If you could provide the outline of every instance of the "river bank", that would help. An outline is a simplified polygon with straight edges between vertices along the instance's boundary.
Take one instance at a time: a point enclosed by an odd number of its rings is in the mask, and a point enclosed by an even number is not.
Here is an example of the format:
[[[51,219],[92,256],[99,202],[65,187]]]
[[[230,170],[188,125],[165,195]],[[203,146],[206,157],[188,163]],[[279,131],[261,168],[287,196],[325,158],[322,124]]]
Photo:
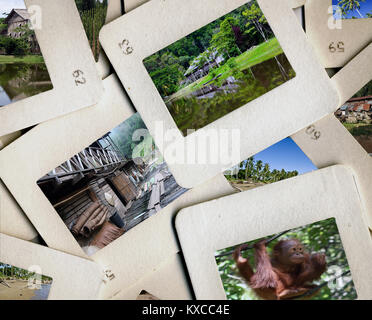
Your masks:
[[[42,56],[40,55],[29,55],[21,57],[21,56],[1,55],[0,56],[0,64],[22,63],[27,64],[37,64],[44,63],[44,60]]]
[[[40,289],[32,289],[28,287],[28,280],[6,280],[6,282],[10,287],[10,288],[3,284],[0,284],[0,300],[42,300],[47,299],[50,290],[51,284],[42,284]]]

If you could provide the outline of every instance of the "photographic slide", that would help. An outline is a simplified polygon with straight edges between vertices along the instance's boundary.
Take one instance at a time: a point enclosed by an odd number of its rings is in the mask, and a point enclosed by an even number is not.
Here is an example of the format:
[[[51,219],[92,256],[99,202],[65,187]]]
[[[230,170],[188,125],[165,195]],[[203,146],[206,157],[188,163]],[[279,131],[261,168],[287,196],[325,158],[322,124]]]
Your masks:
[[[226,178],[234,188],[240,191],[244,191],[289,178],[312,171],[317,170],[317,168],[291,138],[286,138],[273,145],[252,157],[224,172]]]
[[[170,172],[140,116],[137,113],[131,117],[70,159],[60,165],[36,182],[87,255],[91,255],[118,238],[140,223],[158,212],[187,191],[179,186]]]
[[[191,131],[200,129],[270,91],[295,77],[295,73],[260,8],[256,0],[251,1],[152,55],[143,61],[146,68],[152,80],[177,126],[184,136],[188,135]]]
[[[36,270],[30,271],[0,262],[0,300],[47,300],[52,283],[52,278],[35,272]]]
[[[217,251],[215,255],[218,269],[226,295],[228,300],[336,300],[352,300],[357,298],[347,259],[338,230],[335,218],[331,218],[301,227],[272,235],[232,247]]]
[[[49,90],[53,88],[51,80],[34,32],[30,26],[30,15],[27,10],[23,0],[14,0],[10,1],[2,1],[0,5],[0,107]]]
[[[355,19],[372,18],[372,0],[357,0],[359,1],[351,0],[332,0],[332,5],[340,7],[341,14],[334,14],[335,19]]]
[[[335,115],[340,121],[348,130],[364,149],[372,156],[372,80],[370,82],[345,103],[341,108],[336,111]]]
[[[101,48],[98,37],[99,37],[99,32],[105,23],[106,19],[108,4],[109,0],[75,0],[87,37],[94,56],[96,61],[98,61],[99,55]]]

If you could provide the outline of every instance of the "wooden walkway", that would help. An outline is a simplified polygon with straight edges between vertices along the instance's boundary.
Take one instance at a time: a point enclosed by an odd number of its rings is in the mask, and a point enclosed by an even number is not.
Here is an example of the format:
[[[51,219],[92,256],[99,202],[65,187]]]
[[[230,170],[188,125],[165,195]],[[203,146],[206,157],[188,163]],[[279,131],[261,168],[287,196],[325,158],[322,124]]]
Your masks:
[[[152,214],[157,213],[152,210],[147,209],[149,201],[151,196],[151,192],[147,192],[143,197],[133,202],[132,206],[129,208],[124,217],[125,227],[126,232],[151,216]],[[160,207],[164,208],[176,199],[183,194],[189,190],[181,187],[177,184],[173,176],[174,175],[169,175],[164,181],[165,192],[163,194],[160,198]]]

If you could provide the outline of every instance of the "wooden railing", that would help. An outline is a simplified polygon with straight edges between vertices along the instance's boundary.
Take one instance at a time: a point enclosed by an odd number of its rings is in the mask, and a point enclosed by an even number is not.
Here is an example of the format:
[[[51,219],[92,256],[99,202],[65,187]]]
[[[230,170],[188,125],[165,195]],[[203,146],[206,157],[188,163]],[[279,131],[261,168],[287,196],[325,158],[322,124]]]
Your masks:
[[[85,149],[62,164],[54,169],[41,179],[39,181],[52,179],[53,178],[60,178],[72,175],[78,174],[83,175],[87,173],[92,171],[99,172],[106,169],[113,169],[123,163],[127,161],[127,159],[117,151],[107,148],[107,149],[90,147]]]

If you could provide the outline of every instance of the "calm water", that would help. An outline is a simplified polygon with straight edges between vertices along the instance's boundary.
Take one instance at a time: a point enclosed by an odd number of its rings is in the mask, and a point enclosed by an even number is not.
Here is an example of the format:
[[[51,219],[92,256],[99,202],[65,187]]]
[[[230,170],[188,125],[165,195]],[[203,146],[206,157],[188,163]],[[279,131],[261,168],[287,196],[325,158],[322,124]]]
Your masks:
[[[45,64],[34,64],[14,63],[12,64],[0,64],[0,107],[8,104],[37,94],[52,89],[53,87]]]
[[[47,300],[50,291],[51,285],[52,284],[41,284],[41,288],[40,289],[35,291],[35,295],[30,299],[32,300]]]
[[[284,54],[282,54],[276,57],[280,63],[284,68],[284,75],[280,69],[277,62],[274,58],[252,67],[250,72],[249,68],[230,78],[234,80],[229,83],[222,83],[216,89],[211,91],[207,90],[205,94],[199,92],[196,94],[166,104],[179,129],[187,136],[187,129],[199,129],[235,110],[286,82],[295,76],[295,73]]]

